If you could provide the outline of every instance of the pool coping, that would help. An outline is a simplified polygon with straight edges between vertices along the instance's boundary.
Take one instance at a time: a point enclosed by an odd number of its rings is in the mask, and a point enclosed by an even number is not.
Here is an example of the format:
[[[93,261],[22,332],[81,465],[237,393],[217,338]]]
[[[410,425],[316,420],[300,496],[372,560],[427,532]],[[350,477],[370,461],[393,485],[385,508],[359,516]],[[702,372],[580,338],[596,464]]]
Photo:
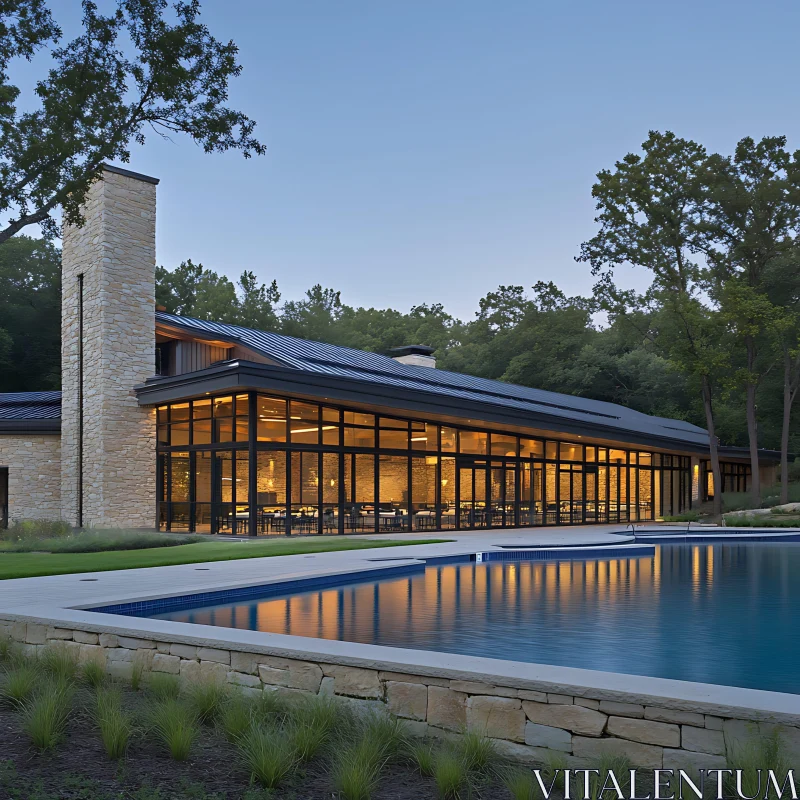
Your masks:
[[[300,660],[475,682],[614,702],[656,705],[671,709],[764,722],[778,722],[800,727],[800,695],[737,687],[454,654],[269,633],[120,615],[87,610],[102,606],[102,599],[86,603],[68,603],[66,595],[60,601],[29,604],[24,608],[0,607],[0,619],[9,623],[28,623],[176,643]],[[388,569],[384,564],[365,561],[363,549],[357,564],[347,567],[342,564],[315,570],[311,578],[375,575],[422,564],[428,558],[445,557],[436,552],[403,559]],[[187,595],[185,590],[151,593],[126,591],[109,587],[108,604]],[[603,554],[619,557],[639,549],[641,542],[603,547]],[[230,590],[254,585],[252,580],[221,582],[214,590]],[[445,558],[477,552],[463,541]],[[277,585],[298,579],[291,576],[264,581],[264,585]],[[432,545],[417,545],[414,552],[436,548]],[[247,561],[276,561],[279,557]],[[570,553],[579,555],[579,548],[570,548]],[[554,557],[563,559],[566,554],[563,550]],[[598,551],[595,544],[584,549]]]

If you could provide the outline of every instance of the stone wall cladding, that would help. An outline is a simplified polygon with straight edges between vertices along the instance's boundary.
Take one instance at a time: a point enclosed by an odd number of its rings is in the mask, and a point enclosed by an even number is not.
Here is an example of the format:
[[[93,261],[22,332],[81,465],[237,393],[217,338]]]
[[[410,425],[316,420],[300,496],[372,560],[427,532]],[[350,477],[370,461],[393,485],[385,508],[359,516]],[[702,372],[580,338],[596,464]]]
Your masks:
[[[61,447],[59,434],[12,434],[0,436],[0,467],[8,467],[9,493],[9,522],[25,519],[61,520]]]
[[[524,764],[537,765],[556,759],[568,766],[596,766],[598,759],[609,754],[626,755],[634,765],[648,768],[723,769],[741,747],[751,738],[778,730],[788,761],[800,760],[800,726],[727,717],[662,707],[655,697],[653,704],[618,703],[596,698],[542,692],[455,678],[435,677],[370,668],[329,663],[166,640],[146,639],[119,634],[75,629],[39,623],[0,619],[0,635],[16,639],[31,656],[48,647],[67,647],[79,661],[98,660],[114,677],[129,678],[138,663],[146,670],[177,675],[185,682],[222,681],[248,694],[277,691],[290,697],[335,696],[358,711],[389,712],[405,720],[411,735],[448,737],[472,730],[492,738],[500,754]],[[598,707],[583,705],[592,700]]]
[[[73,523],[77,522],[79,399],[79,274],[84,276],[83,524],[101,527],[153,527],[155,516],[155,411],[139,407],[132,389],[154,374],[155,302],[154,298],[156,185],[141,180],[105,171],[90,189],[84,208],[85,225],[80,228],[68,226],[63,230],[62,345],[62,505],[64,518]]]

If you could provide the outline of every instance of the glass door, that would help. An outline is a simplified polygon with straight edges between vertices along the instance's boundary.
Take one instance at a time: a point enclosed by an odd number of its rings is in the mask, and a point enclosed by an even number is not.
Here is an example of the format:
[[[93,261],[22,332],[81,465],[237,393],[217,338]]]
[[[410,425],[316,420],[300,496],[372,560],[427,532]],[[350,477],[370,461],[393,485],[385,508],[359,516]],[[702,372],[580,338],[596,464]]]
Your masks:
[[[483,529],[489,527],[490,523],[489,499],[487,495],[490,485],[488,463],[479,461],[472,462],[462,461],[459,466],[459,528],[464,529]]]

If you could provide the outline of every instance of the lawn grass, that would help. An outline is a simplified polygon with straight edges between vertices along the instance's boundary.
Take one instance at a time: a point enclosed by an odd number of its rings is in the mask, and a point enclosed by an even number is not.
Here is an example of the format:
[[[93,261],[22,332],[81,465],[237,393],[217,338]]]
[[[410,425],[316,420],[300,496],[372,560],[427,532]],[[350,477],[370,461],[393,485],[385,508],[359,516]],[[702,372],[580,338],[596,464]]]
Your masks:
[[[184,545],[136,550],[87,553],[4,553],[0,561],[0,580],[51,575],[131,569],[263,557],[389,547],[404,545],[431,544],[450,540],[444,539],[416,540],[375,540],[343,537],[317,538],[296,538],[282,537],[278,539],[247,541],[211,541]]]

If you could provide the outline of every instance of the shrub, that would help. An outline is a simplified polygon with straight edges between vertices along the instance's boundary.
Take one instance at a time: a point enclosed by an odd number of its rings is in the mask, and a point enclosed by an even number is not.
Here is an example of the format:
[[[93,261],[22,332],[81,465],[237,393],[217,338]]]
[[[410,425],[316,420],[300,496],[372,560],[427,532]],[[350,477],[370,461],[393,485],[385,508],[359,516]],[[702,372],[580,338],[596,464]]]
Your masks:
[[[449,800],[459,797],[460,790],[466,784],[467,772],[463,759],[450,750],[443,750],[438,755],[435,762],[433,775],[439,797]]]
[[[424,742],[416,742],[410,745],[410,750],[409,755],[414,766],[421,775],[427,777],[431,777],[434,773],[436,757],[432,747],[428,744]]]
[[[5,548],[7,552],[20,552],[45,551],[53,553],[84,553],[114,551],[177,546],[203,541],[201,536],[166,536],[162,534],[130,531],[105,531],[91,530],[73,532],[69,530],[66,534],[52,535],[19,536],[15,538],[9,538],[10,545]]]
[[[12,524],[4,531],[0,531],[0,536],[5,540],[14,543],[37,542],[43,539],[61,539],[68,536],[72,533],[72,528],[68,523],[61,521],[39,520],[22,520]]]
[[[240,754],[253,779],[269,789],[275,789],[288,777],[295,768],[297,763],[295,754],[288,739],[280,730],[260,725],[255,725],[250,727],[240,739],[238,745]]]
[[[733,528],[749,528],[753,527],[776,528],[793,528],[800,527],[800,518],[787,516],[777,519],[764,518],[762,515],[758,517],[746,517],[726,518],[726,526]]]
[[[34,745],[41,750],[48,750],[54,748],[62,738],[72,708],[73,688],[70,683],[62,680],[49,682],[24,705],[23,712],[23,729]]]
[[[19,707],[31,699],[41,677],[39,670],[35,664],[21,663],[16,667],[5,674],[3,682],[0,686],[0,694],[5,702],[13,706]]]
[[[213,724],[218,718],[228,698],[229,692],[225,685],[218,681],[201,681],[189,687],[187,694],[187,699],[190,705],[194,710],[200,722],[204,724]]]
[[[121,691],[116,688],[102,688],[97,692],[95,715],[102,743],[109,758],[116,760],[123,757],[127,749],[132,730],[132,721],[130,715],[124,710]]]
[[[81,677],[84,682],[92,688],[96,690],[103,686],[106,682],[108,676],[102,664],[96,660],[89,660],[81,667]]]
[[[172,758],[178,761],[185,760],[189,755],[192,746],[198,734],[198,723],[194,711],[181,701],[173,697],[166,697],[156,702],[150,709],[150,721],[155,734],[167,748]]]
[[[218,723],[228,740],[235,743],[241,739],[253,724],[253,717],[252,706],[239,691],[231,695],[219,714]]]
[[[670,523],[695,522],[699,521],[700,517],[699,513],[696,511],[688,511],[681,514],[670,516],[664,516],[662,521]]]
[[[159,672],[154,672],[149,675],[147,683],[147,689],[152,696],[158,700],[177,699],[180,693],[180,681],[177,675]]]

